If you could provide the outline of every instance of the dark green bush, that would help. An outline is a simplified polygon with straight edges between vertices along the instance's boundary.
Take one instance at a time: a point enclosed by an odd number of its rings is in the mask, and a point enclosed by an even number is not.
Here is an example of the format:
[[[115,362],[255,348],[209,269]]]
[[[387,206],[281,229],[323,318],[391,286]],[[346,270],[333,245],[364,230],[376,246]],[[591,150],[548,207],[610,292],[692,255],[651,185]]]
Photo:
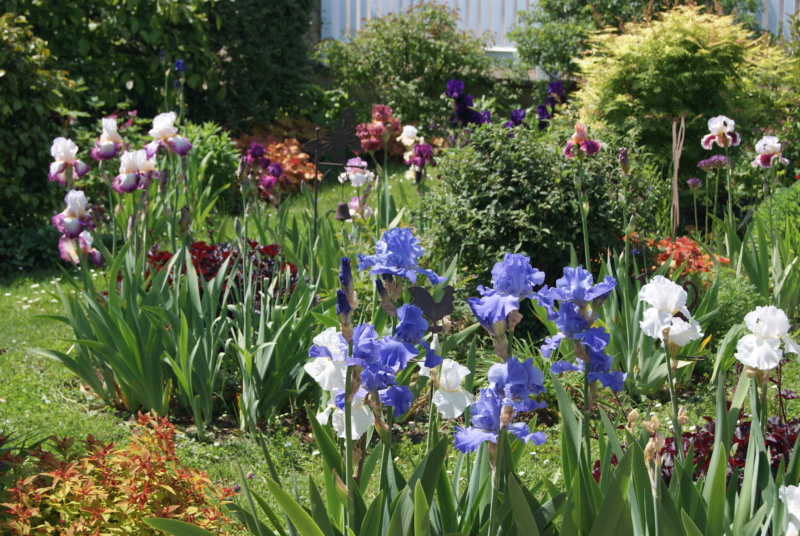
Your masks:
[[[63,71],[57,70],[45,42],[34,34],[25,18],[6,13],[0,17],[0,146],[0,229],[22,224],[29,225],[36,214],[46,213],[55,206],[57,200],[56,189],[48,181],[48,167],[51,161],[49,153],[51,142],[60,126],[53,111],[63,107],[65,95],[74,89],[74,84]]]
[[[212,17],[219,21],[219,27],[210,35],[211,47],[218,53],[221,83],[213,99],[203,96],[203,111],[196,106],[190,110],[193,120],[210,119],[232,128],[251,121],[272,120],[281,110],[291,110],[302,102],[302,91],[311,73],[306,41],[310,28],[310,12],[314,4],[312,0],[221,0],[209,3]]]
[[[88,112],[92,107],[107,114],[115,111],[121,103],[130,102],[145,115],[154,115],[164,103],[163,91],[166,84],[171,92],[175,72],[171,73],[172,79],[166,79],[165,72],[180,58],[185,64],[185,85],[193,91],[203,92],[203,86],[213,93],[218,86],[218,59],[210,41],[210,32],[218,25],[216,20],[209,21],[210,0],[182,0],[178,2],[165,2],[158,0],[84,0],[80,2],[56,2],[37,0],[3,0],[4,10],[24,15],[33,26],[36,35],[46,40],[54,56],[58,57],[58,67],[67,71],[73,79],[82,81],[84,88],[80,103],[73,103],[73,108]]]
[[[52,268],[59,262],[58,241],[61,235],[49,221],[42,221],[36,227],[15,225],[7,227],[0,227],[0,275],[7,275],[40,268]]]
[[[581,217],[577,205],[573,179],[577,162],[565,158],[561,151],[572,133],[574,117],[556,116],[550,129],[544,135],[534,128],[518,128],[513,138],[509,138],[509,130],[497,125],[487,125],[470,132],[468,147],[450,150],[441,157],[433,173],[441,181],[428,200],[430,224],[425,226],[431,235],[435,253],[444,256],[460,255],[460,266],[482,275],[488,274],[503,252],[519,251],[531,257],[533,265],[545,271],[550,281],[561,276],[561,269],[570,262],[570,245],[574,246],[582,259]],[[585,183],[590,205],[588,224],[593,260],[605,257],[606,248],[621,248],[624,231],[622,203],[627,201],[629,210],[639,214],[637,232],[656,232],[654,214],[667,213],[662,206],[666,196],[664,181],[658,181],[651,168],[641,163],[635,166],[625,192],[618,162],[618,147],[627,143],[607,132],[598,133],[590,130],[590,135],[601,140],[603,147],[598,155],[586,159],[587,178]],[[640,161],[639,151],[631,148],[631,161]]]
[[[360,30],[351,36],[350,42],[326,41],[320,45],[320,51],[329,67],[336,86],[347,91],[350,97],[368,106],[377,103],[388,104],[405,122],[439,120],[447,108],[440,99],[449,79],[456,78],[465,82],[468,89],[473,88],[482,80],[487,78],[493,63],[484,53],[485,39],[458,29],[458,13],[450,8],[431,2],[420,2],[404,13],[397,13],[371,20]]]
[[[596,35],[591,42],[590,55],[578,62],[585,78],[576,98],[585,109],[588,121],[601,121],[618,132],[637,132],[642,142],[665,164],[671,160],[671,120],[685,115],[687,126],[682,161],[688,163],[689,173],[696,174],[695,163],[711,154],[700,147],[701,137],[708,133],[707,122],[710,117],[725,115],[736,121],[736,128],[744,140],[744,145],[734,151],[741,151],[751,141],[753,129],[777,125],[781,114],[781,104],[791,97],[788,87],[790,81],[787,56],[780,49],[770,46],[765,39],[755,41],[751,33],[741,25],[735,24],[733,16],[719,16],[702,12],[699,7],[679,7],[660,15],[659,20],[626,26],[626,32],[621,35],[611,32]]]

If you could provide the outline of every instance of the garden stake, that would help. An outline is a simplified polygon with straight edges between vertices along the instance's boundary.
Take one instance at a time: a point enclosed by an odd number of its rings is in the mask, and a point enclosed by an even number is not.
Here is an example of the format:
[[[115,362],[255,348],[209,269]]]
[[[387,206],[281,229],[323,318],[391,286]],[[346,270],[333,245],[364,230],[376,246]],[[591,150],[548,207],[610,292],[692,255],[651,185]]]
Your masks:
[[[672,230],[671,235],[673,239],[676,238],[680,214],[680,208],[678,192],[678,175],[680,164],[680,160],[685,137],[685,118],[681,114],[680,121],[680,129],[677,128],[677,120],[673,120],[672,125],[672,137],[673,167],[672,190],[672,207],[671,211],[672,219]]]

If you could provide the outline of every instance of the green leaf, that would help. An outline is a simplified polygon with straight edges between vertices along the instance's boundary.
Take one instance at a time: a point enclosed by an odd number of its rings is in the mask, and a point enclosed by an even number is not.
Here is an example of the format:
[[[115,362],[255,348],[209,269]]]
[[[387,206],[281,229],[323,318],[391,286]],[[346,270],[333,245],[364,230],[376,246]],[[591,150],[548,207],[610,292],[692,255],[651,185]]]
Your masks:
[[[429,507],[424,490],[420,481],[417,481],[414,492],[414,536],[430,536],[430,528]]]
[[[620,461],[611,478],[610,483],[591,530],[590,536],[597,536],[632,533],[632,521],[630,513],[630,504],[628,500],[628,489],[631,475],[633,454],[630,449]]]
[[[163,518],[145,518],[144,521],[150,526],[173,536],[214,536],[214,533],[192,524],[180,520]]]
[[[519,534],[525,534],[533,536],[540,536],[536,521],[530,509],[530,506],[526,499],[521,487],[513,473],[509,473],[508,480],[508,493],[511,503],[514,520]]]
[[[314,413],[311,412],[310,408],[306,404],[306,414],[310,416],[309,420],[321,454],[328,465],[340,475],[345,473],[344,468],[344,464],[341,455],[337,446],[327,429],[320,424],[317,420]]]
[[[269,490],[275,499],[295,526],[300,534],[304,536],[325,536],[325,534],[314,521],[312,517],[287,493],[281,489],[279,485],[269,478],[265,477],[266,483]]]

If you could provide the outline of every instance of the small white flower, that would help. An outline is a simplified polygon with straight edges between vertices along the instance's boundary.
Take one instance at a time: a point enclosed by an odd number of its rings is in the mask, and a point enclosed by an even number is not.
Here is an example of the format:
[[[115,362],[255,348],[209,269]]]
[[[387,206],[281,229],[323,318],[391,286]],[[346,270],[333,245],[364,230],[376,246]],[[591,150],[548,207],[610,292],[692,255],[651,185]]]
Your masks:
[[[462,388],[461,384],[464,378],[470,374],[470,370],[466,367],[458,363],[451,359],[444,359],[440,367],[438,375],[438,387],[433,395],[432,400],[442,417],[448,419],[459,417],[467,407],[473,403],[473,399],[472,395]]]
[[[699,325],[692,317],[686,306],[687,296],[686,291],[681,287],[667,278],[659,275],[654,277],[651,282],[643,286],[639,293],[639,300],[650,304],[651,308],[644,312],[644,317],[640,325],[645,334],[656,339],[662,339],[664,330],[669,328],[669,340],[680,347],[703,336]]]
[[[788,335],[790,326],[786,313],[774,306],[759,307],[745,316],[745,324],[752,333],[744,336],[738,342],[735,357],[745,365],[760,370],[769,370],[778,366],[783,356],[784,351],[800,355],[800,347]],[[780,349],[783,342],[784,350]]]
[[[407,125],[403,127],[401,135],[396,140],[400,142],[405,146],[409,148],[418,143],[422,143],[424,142],[423,138],[418,137],[418,132],[417,128],[411,125]]]

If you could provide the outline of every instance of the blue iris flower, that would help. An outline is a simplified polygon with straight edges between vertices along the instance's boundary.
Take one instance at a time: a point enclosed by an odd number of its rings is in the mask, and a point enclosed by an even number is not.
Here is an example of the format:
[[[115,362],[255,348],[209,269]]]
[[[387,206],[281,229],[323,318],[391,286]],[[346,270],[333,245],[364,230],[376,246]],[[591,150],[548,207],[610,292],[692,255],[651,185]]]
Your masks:
[[[580,309],[585,309],[591,304],[593,310],[598,309],[607,298],[616,285],[616,281],[613,277],[606,275],[603,281],[594,286],[593,281],[593,275],[582,267],[565,267],[563,277],[557,280],[555,288],[544,287],[537,294],[537,300],[539,304],[547,309],[549,318],[553,320],[555,316],[553,301],[570,301]]]
[[[473,426],[469,428],[457,427],[454,438],[455,448],[462,452],[474,452],[483,442],[488,441],[496,444],[501,427],[500,417],[503,406],[503,400],[501,395],[491,388],[481,390],[478,400],[470,406],[471,418]],[[537,445],[543,444],[547,438],[543,432],[531,433],[527,425],[523,423],[512,423],[504,428],[523,442],[532,442]]]
[[[406,278],[415,284],[417,274],[426,275],[432,284],[436,285],[445,282],[446,278],[440,277],[431,270],[422,269],[418,265],[418,260],[424,253],[424,249],[418,245],[419,241],[408,228],[393,228],[386,231],[376,245],[376,255],[365,255],[359,254],[359,270],[364,270],[369,268],[372,275],[392,275]]]
[[[549,358],[558,348],[562,340],[568,338],[574,341],[577,350],[582,348],[584,359],[588,356],[589,366],[587,372],[584,361],[579,359],[574,363],[563,361],[555,362],[551,367],[551,371],[556,374],[568,371],[577,371],[586,372],[589,382],[598,381],[605,387],[618,391],[622,389],[627,374],[620,372],[610,372],[614,360],[604,351],[610,340],[610,334],[602,327],[592,327],[597,317],[596,312],[612,291],[616,285],[616,280],[608,275],[601,283],[594,285],[591,273],[581,267],[566,267],[562,278],[557,280],[555,288],[542,288],[535,297],[539,304],[547,309],[549,320],[554,321],[559,331],[556,335],[547,338],[541,350],[545,358]]]
[[[515,357],[510,357],[506,362],[493,365],[488,372],[489,386],[503,396],[503,405],[512,406],[517,412],[526,412],[546,407],[546,403],[534,400],[529,397],[534,396],[545,392],[544,384],[544,375],[541,370],[534,366],[531,358],[521,363]]]
[[[498,331],[502,332],[505,328],[504,323],[509,313],[520,308],[520,300],[529,297],[536,296],[532,288],[544,282],[545,274],[537,269],[531,266],[529,257],[524,255],[507,253],[503,261],[496,263],[492,270],[492,289],[480,286],[476,289],[483,297],[468,299],[468,303],[481,325],[494,336],[499,336]]]

